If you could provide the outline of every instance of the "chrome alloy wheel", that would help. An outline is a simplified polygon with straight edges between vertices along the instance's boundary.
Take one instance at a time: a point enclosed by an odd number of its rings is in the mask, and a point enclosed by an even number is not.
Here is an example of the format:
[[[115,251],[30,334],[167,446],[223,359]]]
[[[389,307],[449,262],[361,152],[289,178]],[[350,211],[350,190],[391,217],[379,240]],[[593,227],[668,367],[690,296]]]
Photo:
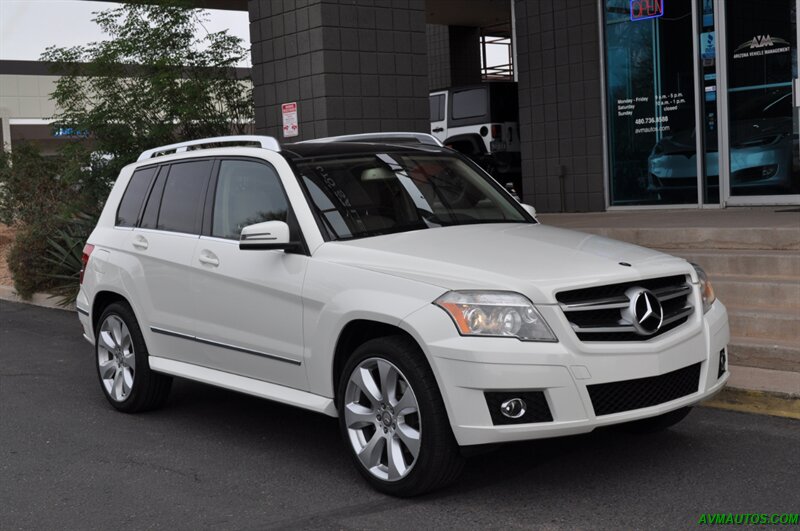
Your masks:
[[[130,331],[121,318],[115,315],[109,315],[101,325],[97,343],[98,366],[100,377],[109,397],[118,402],[122,402],[130,395],[133,385],[136,371],[135,362],[135,355]]]
[[[385,481],[397,481],[407,476],[419,457],[421,434],[421,420],[417,400],[413,390],[400,370],[390,362],[379,358],[370,358],[361,362],[350,375],[344,398],[344,418],[352,448],[363,466],[375,477]]]

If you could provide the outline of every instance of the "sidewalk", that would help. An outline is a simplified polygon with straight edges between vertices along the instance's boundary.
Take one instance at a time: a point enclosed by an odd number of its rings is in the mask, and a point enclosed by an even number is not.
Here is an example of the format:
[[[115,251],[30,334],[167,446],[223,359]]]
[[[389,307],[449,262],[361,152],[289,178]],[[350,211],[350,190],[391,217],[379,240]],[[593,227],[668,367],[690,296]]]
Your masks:
[[[58,309],[68,311],[76,311],[75,303],[64,306],[58,304],[59,298],[45,293],[35,293],[30,300],[22,299],[17,293],[12,286],[0,285],[0,301],[4,300],[12,302],[18,302],[46,308]]]

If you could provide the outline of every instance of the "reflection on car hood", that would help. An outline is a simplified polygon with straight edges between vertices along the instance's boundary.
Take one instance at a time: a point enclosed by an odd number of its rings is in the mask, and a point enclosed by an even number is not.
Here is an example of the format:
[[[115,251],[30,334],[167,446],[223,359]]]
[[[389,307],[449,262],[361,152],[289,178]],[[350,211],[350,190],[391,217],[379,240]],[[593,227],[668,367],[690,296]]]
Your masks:
[[[682,131],[668,137],[662,138],[657,144],[663,154],[677,154],[689,152],[693,155],[696,149],[696,142],[694,132],[694,130],[690,130],[686,131]]]
[[[314,252],[314,258],[371,270],[428,283],[448,289],[497,289],[518,291],[527,295],[535,302],[555,302],[554,294],[562,289],[633,280],[640,278],[671,274],[691,273],[691,267],[684,260],[644,248],[598,236],[537,224],[478,224],[429,229],[340,242],[328,242]]]
[[[730,140],[732,147],[763,139],[768,141],[774,139],[780,135],[788,135],[792,133],[793,122],[791,116],[787,118],[768,118],[753,120],[745,120],[733,121],[730,126]],[[682,154],[688,157],[696,155],[696,141],[693,129],[681,131],[669,136],[664,137],[656,144],[657,148],[654,156],[665,155],[675,155]]]

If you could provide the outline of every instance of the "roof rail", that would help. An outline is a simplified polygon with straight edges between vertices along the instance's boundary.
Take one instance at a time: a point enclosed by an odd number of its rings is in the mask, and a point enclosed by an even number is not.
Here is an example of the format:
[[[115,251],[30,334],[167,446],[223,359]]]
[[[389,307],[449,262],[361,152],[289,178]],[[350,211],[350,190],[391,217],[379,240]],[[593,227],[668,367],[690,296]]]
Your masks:
[[[182,142],[158,147],[145,151],[138,157],[137,161],[142,161],[165,154],[170,151],[177,153],[186,152],[190,148],[199,148],[199,146],[218,144],[235,143],[253,143],[257,144],[262,148],[277,152],[281,151],[278,141],[274,138],[269,136],[251,135],[234,135],[230,136],[215,137]]]
[[[376,132],[372,133],[353,134],[328,137],[304,141],[299,143],[349,142],[385,142],[389,143],[396,142],[416,142],[422,144],[443,147],[442,142],[431,134],[414,132]]]

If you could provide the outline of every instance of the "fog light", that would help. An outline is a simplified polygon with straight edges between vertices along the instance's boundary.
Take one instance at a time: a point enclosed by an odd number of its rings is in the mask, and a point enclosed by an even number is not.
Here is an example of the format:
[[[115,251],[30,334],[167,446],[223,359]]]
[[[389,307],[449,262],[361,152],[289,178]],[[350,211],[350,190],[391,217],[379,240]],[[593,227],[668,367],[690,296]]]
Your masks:
[[[512,398],[502,403],[500,407],[501,413],[508,418],[517,419],[523,416],[526,412],[527,406],[524,400],[520,398]]]
[[[719,354],[718,377],[718,379],[722,377],[725,373],[726,367],[726,349],[722,349]]]

